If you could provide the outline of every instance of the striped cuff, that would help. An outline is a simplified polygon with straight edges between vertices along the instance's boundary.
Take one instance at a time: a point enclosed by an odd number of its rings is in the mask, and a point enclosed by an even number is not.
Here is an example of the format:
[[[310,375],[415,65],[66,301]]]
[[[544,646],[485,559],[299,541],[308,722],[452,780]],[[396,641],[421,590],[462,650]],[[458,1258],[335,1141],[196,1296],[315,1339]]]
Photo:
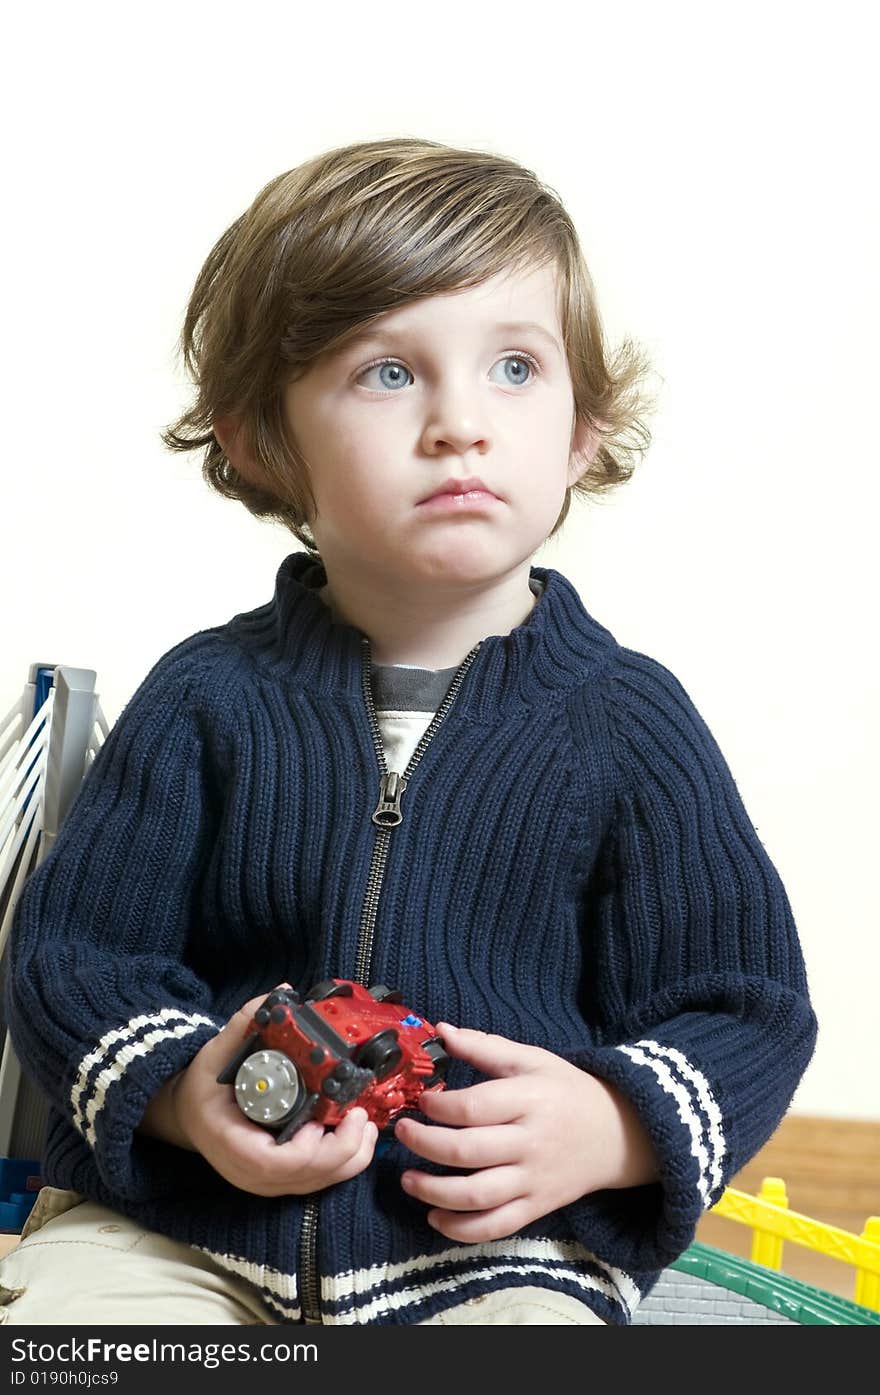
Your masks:
[[[697,1183],[700,1210],[706,1210],[717,1201],[724,1188],[722,1162],[727,1150],[722,1124],[722,1116],[707,1079],[678,1049],[660,1044],[650,1039],[642,1039],[634,1045],[622,1045],[616,1048],[635,1064],[651,1072],[658,1088],[676,1103],[678,1117],[686,1132],[688,1148],[698,1167]]]
[[[189,1013],[179,1008],[163,1008],[158,1011],[133,1017],[124,1026],[110,1030],[101,1037],[96,1048],[85,1055],[80,1062],[70,1096],[71,1115],[74,1126],[92,1148],[96,1147],[98,1122],[109,1101],[112,1105],[113,1087],[123,1081],[134,1062],[143,1060],[161,1043],[183,1039],[205,1026],[218,1030],[215,1020],[200,1013]]]

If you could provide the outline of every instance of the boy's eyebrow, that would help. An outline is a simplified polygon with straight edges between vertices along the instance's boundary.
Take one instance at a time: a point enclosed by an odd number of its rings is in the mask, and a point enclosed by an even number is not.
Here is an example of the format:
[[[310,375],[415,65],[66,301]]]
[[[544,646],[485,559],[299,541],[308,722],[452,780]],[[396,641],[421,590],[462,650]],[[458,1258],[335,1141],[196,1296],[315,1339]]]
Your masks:
[[[532,321],[517,321],[498,323],[490,327],[491,332],[518,333],[529,332],[538,335],[561,353],[562,349],[557,339],[544,326]],[[367,327],[353,336],[343,345],[344,350],[371,341],[375,341],[391,336],[407,337],[408,331],[400,328],[377,326]]]

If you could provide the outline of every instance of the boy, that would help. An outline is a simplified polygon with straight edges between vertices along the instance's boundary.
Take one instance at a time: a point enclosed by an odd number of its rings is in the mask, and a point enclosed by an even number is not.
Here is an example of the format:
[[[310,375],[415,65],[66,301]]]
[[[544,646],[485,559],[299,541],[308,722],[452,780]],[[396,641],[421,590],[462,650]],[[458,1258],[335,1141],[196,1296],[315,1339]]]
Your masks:
[[[562,524],[573,492],[594,493],[627,478],[625,432],[639,433],[636,357],[607,362],[591,284],[573,228],[557,199],[528,171],[498,157],[403,139],[338,149],[272,181],[212,249],[193,290],[182,341],[200,396],[165,442],[178,450],[206,446],[205,478],[259,515],[278,518],[307,546],[280,565],[273,601],[182,641],[156,663],[109,735],[50,855],[25,885],[13,927],[7,1013],[18,1053],[53,1101],[42,1197],[29,1233],[2,1271],[9,1321],[186,1321],[353,1324],[626,1323],[662,1269],[692,1241],[697,1220],[776,1127],[813,1052],[816,1028],[791,909],[716,744],[678,681],[656,661],[619,646],[560,573],[529,561]],[[438,1026],[452,1061],[447,1091],[424,1097],[423,1120],[400,1119],[386,1148],[357,1109],[333,1132],[311,1122],[283,1146],[241,1114],[218,1073],[236,1051],[253,1008],[280,981],[303,990],[330,976],[391,985]],[[390,828],[372,817],[390,799],[401,819]],[[65,1244],[63,1302],[51,1285]]]

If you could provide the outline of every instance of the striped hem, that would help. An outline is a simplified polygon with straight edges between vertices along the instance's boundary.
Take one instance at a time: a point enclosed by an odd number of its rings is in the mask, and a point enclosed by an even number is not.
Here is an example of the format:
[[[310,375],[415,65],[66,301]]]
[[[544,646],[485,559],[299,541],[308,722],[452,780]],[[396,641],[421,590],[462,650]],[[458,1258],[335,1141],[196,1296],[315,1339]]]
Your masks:
[[[678,1049],[662,1045],[650,1039],[642,1039],[633,1046],[623,1045],[616,1048],[636,1063],[652,1071],[661,1089],[675,1100],[678,1107],[678,1116],[689,1133],[691,1155],[698,1164],[698,1188],[703,1210],[709,1209],[724,1189],[722,1161],[727,1151],[722,1125],[722,1115],[706,1078]]]
[[[321,1279],[322,1320],[328,1325],[368,1324],[418,1306],[441,1294],[455,1292],[455,1301],[520,1281],[556,1288],[589,1303],[590,1297],[600,1296],[629,1321],[642,1295],[630,1275],[597,1259],[593,1254],[575,1242],[515,1237],[478,1246],[460,1246],[393,1264],[373,1266]]]
[[[514,1238],[478,1246],[461,1246],[387,1265],[375,1265],[321,1279],[321,1313],[323,1325],[368,1325],[394,1314],[408,1313],[408,1322],[417,1323],[422,1319],[410,1312],[440,1294],[454,1294],[454,1303],[500,1288],[537,1283],[570,1294],[591,1306],[590,1297],[600,1296],[628,1322],[641,1299],[640,1291],[630,1275],[601,1261],[576,1242]],[[227,1271],[253,1284],[269,1308],[285,1323],[301,1322],[296,1276],[202,1246],[194,1246]]]
[[[157,1012],[136,1016],[123,1026],[107,1032],[99,1041],[96,1049],[89,1052],[80,1063],[70,1097],[73,1125],[94,1149],[96,1142],[96,1120],[106,1101],[107,1092],[125,1073],[132,1061],[146,1055],[161,1042],[186,1037],[203,1025],[217,1027],[214,1019],[198,1013],[191,1014],[177,1008],[163,1008]],[[145,1028],[153,1028],[138,1039]]]
[[[199,1244],[192,1247],[203,1253],[223,1269],[253,1285],[259,1292],[265,1303],[285,1323],[298,1323],[301,1319],[301,1309],[298,1299],[296,1275],[289,1275],[265,1265],[246,1260],[228,1253],[219,1253]]]

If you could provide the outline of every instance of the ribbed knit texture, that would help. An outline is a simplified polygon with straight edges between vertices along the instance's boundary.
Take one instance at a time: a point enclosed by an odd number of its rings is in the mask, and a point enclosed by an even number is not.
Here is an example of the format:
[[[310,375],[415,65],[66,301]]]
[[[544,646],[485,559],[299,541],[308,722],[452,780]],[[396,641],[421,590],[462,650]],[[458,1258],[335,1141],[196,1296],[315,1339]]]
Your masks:
[[[484,640],[411,778],[384,865],[368,981],[390,984],[423,1014],[541,1046],[616,1084],[634,1101],[661,1161],[662,1183],[594,1193],[502,1240],[475,1245],[452,1242],[426,1225],[426,1206],[401,1192],[399,1174],[408,1164],[443,1173],[393,1141],[362,1175],[321,1192],[317,1251],[324,1323],[409,1324],[498,1285],[544,1283],[589,1302],[606,1321],[625,1324],[662,1269],[690,1244],[698,1218],[777,1127],[812,1053],[817,1030],[789,901],[713,738],[678,680],[657,661],[623,647],[589,615],[573,585],[555,569],[531,568],[546,589],[524,625]],[[75,1190],[207,1251],[229,1270],[256,1283],[282,1322],[300,1319],[298,1272],[303,1197],[263,1199],[231,1187],[201,1158],[134,1132],[149,1099],[247,999],[286,979],[301,990],[328,976],[352,977],[375,840],[379,769],[364,691],[365,635],[335,621],[314,590],[326,580],[321,565],[303,551],[283,561],[270,603],[185,639],[160,658],[123,711],[87,775],[50,854],[25,885],[13,919],[6,1010],[17,1054],[53,1103],[44,1172],[50,1184]],[[453,1062],[450,1089],[482,1078],[467,1064]]]

